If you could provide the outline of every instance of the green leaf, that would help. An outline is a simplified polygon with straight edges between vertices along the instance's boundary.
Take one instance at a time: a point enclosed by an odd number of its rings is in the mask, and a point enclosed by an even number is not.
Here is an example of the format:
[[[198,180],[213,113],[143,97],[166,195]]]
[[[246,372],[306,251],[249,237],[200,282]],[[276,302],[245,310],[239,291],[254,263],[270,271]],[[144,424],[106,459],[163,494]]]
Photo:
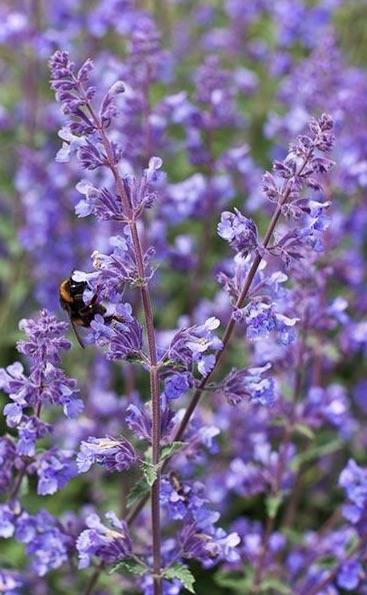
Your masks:
[[[193,586],[195,579],[192,574],[190,570],[185,566],[178,563],[173,564],[163,572],[163,576],[168,579],[178,579],[183,585],[190,593],[195,593]]]
[[[149,493],[149,487],[144,481],[138,480],[137,480],[135,484],[130,491],[127,500],[127,505],[128,507],[132,507],[138,500]]]
[[[266,593],[270,591],[276,593],[280,595],[291,595],[292,592],[290,588],[286,586],[283,582],[275,578],[268,578],[261,582],[260,587],[260,592]]]
[[[271,421],[271,426],[280,427],[284,427],[286,422],[285,423],[285,418],[281,416],[275,416]]]
[[[110,575],[115,572],[119,572],[123,574],[130,574],[142,576],[148,572],[149,568],[141,561],[135,558],[128,558],[119,562],[113,566],[109,572]]]
[[[270,518],[275,518],[279,509],[279,508],[282,503],[283,499],[283,495],[280,491],[280,493],[273,495],[267,497],[266,502],[267,513]]]
[[[303,464],[328,455],[333,453],[341,449],[343,445],[342,441],[338,439],[335,439],[320,445],[316,445],[310,448],[294,457],[294,458],[290,464],[290,468],[293,470],[297,470]]]
[[[312,440],[315,438],[315,434],[307,425],[303,424],[296,424],[294,428],[296,430],[295,431],[309,439]]]
[[[244,593],[250,593],[253,582],[254,574],[251,570],[245,575],[237,573],[231,573],[219,571],[215,575],[215,581],[219,586],[224,588],[229,589],[234,593],[241,593],[241,595]]]
[[[156,466],[151,463],[145,461],[141,464],[141,468],[143,472],[146,481],[149,487],[152,487],[157,477],[157,470]]]
[[[163,447],[161,451],[161,460],[162,462],[172,456],[177,452],[182,449],[185,444],[186,443],[182,442],[176,441],[178,442],[173,442],[169,445]]]

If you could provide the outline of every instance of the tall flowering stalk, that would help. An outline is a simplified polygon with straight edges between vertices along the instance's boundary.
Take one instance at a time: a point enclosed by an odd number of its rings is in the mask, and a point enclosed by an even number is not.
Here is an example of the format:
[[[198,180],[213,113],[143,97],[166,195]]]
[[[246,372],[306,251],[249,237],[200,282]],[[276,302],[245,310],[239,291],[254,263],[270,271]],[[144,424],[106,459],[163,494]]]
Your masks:
[[[137,275],[134,282],[139,286],[144,315],[149,354],[149,370],[152,407],[152,463],[157,471],[157,476],[153,484],[151,497],[152,517],[154,592],[158,594],[161,590],[160,519],[160,442],[161,410],[160,405],[157,352],[153,314],[143,251],[137,227],[137,221],[144,207],[145,196],[139,196],[135,203],[130,189],[125,185],[118,169],[118,163],[122,153],[120,147],[110,141],[106,132],[116,112],[114,101],[117,94],[124,92],[124,85],[120,82],[115,83],[102,100],[100,111],[96,113],[91,102],[95,92],[94,87],[86,87],[93,66],[91,61],[87,61],[76,75],[74,67],[66,52],[57,52],[50,61],[52,87],[56,92],[56,97],[62,104],[64,113],[71,119],[70,131],[79,134],[77,143],[84,138],[86,143],[79,148],[79,155],[86,169],[95,169],[99,167],[106,167],[112,172],[117,192],[116,198],[121,201],[122,209],[118,218],[129,229],[132,246],[132,252]],[[151,170],[160,166],[160,159],[153,160]]]

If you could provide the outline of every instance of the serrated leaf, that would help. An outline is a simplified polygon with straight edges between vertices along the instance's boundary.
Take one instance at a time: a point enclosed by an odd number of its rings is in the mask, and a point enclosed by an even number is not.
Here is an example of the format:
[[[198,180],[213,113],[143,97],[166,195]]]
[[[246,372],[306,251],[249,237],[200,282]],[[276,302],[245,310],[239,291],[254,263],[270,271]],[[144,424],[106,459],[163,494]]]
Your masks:
[[[177,442],[173,442],[169,445],[163,447],[161,451],[161,462],[172,456],[177,452],[182,449],[185,444],[186,443],[182,442],[176,441]]]
[[[113,566],[109,572],[111,574],[117,572],[124,574],[130,574],[142,576],[148,572],[148,567],[142,562],[137,559],[133,558],[128,558],[119,562]]]
[[[152,487],[157,478],[157,470],[156,466],[151,463],[145,461],[141,464],[141,468],[143,472],[146,481],[149,487]]]
[[[185,566],[178,563],[173,564],[163,572],[163,576],[168,579],[178,579],[183,585],[190,593],[195,593],[193,586],[195,579],[190,570]]]
[[[312,440],[315,438],[315,434],[312,430],[311,428],[304,424],[296,424],[294,428],[296,432]]]
[[[270,518],[275,518],[279,509],[280,506],[283,500],[283,495],[284,494],[280,493],[279,494],[270,496],[267,497],[266,501],[266,505],[267,513]]]
[[[149,489],[148,485],[144,482],[138,480],[129,492],[127,500],[127,505],[128,507],[132,507],[138,500],[144,496],[149,493]]]

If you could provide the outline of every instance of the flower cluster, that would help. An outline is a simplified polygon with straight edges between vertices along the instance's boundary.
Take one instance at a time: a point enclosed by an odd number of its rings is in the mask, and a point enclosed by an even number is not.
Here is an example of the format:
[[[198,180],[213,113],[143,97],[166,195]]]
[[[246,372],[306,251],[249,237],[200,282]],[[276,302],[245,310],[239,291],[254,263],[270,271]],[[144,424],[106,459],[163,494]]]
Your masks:
[[[25,373],[22,364],[17,362],[1,370],[1,389],[8,394],[12,402],[5,405],[4,412],[9,427],[18,429],[20,439],[17,445],[17,451],[21,454],[33,457],[35,442],[49,431],[48,425],[39,419],[41,409],[50,404],[62,406],[65,416],[72,417],[79,415],[83,408],[76,381],[67,377],[64,371],[59,367],[61,350],[69,349],[71,345],[63,336],[67,326],[58,320],[44,309],[37,320],[22,320],[19,327],[27,334],[27,339],[18,342],[18,351],[26,356],[29,364],[29,374]],[[29,409],[33,410],[33,414],[28,414]]]

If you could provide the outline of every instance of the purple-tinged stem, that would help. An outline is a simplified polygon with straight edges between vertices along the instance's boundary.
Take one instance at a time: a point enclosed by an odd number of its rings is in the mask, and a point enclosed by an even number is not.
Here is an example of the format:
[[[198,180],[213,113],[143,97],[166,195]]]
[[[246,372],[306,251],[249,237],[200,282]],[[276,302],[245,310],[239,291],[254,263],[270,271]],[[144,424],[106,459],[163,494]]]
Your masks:
[[[10,494],[10,500],[14,499],[16,498],[21,487],[22,482],[25,475],[26,474],[27,464],[25,461],[22,467],[19,472],[16,482]],[[43,402],[39,401],[36,407],[35,412],[35,417],[40,418],[41,411],[42,407],[42,403]]]
[[[161,595],[161,549],[160,526],[160,479],[161,475],[159,467],[160,451],[160,437],[161,416],[156,344],[153,313],[149,289],[145,277],[144,257],[136,223],[134,219],[132,206],[126,194],[120,174],[114,160],[112,146],[99,119],[89,104],[88,109],[101,136],[102,143],[106,152],[108,166],[113,174],[117,190],[127,217],[133,245],[135,261],[140,281],[140,290],[143,307],[150,363],[150,390],[152,402],[152,462],[157,471],[157,477],[152,487],[151,496],[152,529],[153,545],[153,573],[154,595]]]
[[[275,497],[281,488],[282,479],[286,468],[288,451],[294,423],[294,406],[299,397],[301,389],[303,372],[303,362],[306,334],[299,348],[297,356],[296,367],[296,371],[292,399],[293,410],[291,414],[278,450],[279,457],[275,475],[275,480],[272,486],[271,493]],[[262,542],[261,550],[257,560],[254,581],[254,594],[259,591],[263,576],[264,567],[264,563],[270,539],[274,530],[275,520],[275,516],[268,514],[266,519],[265,532]]]

